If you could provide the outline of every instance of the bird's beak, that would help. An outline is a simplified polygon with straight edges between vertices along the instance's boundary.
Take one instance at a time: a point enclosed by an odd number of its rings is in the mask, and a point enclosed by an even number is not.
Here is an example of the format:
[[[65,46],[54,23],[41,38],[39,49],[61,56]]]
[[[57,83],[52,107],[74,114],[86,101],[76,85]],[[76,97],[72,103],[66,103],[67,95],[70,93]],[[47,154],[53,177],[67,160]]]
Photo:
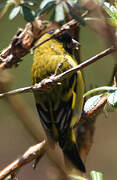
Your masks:
[[[73,46],[75,47],[79,47],[81,44],[77,41],[74,39],[72,39]]]

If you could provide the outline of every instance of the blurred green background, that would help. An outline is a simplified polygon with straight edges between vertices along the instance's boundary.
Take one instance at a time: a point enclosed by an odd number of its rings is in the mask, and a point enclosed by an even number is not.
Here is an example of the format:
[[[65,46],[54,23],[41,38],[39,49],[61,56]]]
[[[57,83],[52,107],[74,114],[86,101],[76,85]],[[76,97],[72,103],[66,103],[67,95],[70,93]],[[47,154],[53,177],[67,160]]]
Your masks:
[[[108,180],[117,178],[117,158],[116,154],[117,150],[117,139],[116,141],[117,133],[117,115],[114,113],[110,113],[107,119],[104,114],[100,115],[97,119],[96,125],[96,129],[94,137],[94,142],[87,160],[86,164],[87,172],[87,176],[89,176],[90,171],[94,170],[102,172],[104,176],[104,179]],[[0,151],[0,170],[21,155],[27,148],[36,143],[23,125],[20,120],[16,114],[8,104],[2,99],[0,102],[0,140],[1,144]],[[91,65],[84,70],[84,75],[87,91],[91,87],[108,85],[110,80],[113,68],[115,62],[112,56],[110,55],[104,58],[92,65]],[[81,31],[81,43],[82,59],[85,60],[101,51],[105,49],[106,47],[103,42],[103,39],[101,38],[94,32],[88,27],[84,27]],[[27,165],[23,167],[18,175],[19,179],[31,180],[32,179],[43,179],[53,180],[57,179],[57,173],[54,168],[53,176],[49,176],[53,171],[50,165],[50,161],[45,155],[39,163],[35,171],[32,168],[32,164]],[[7,70],[12,73],[12,84],[11,89],[13,89],[31,85],[31,67],[33,60],[33,55],[30,54],[25,57],[18,68]],[[0,19],[0,50],[8,46],[13,36],[20,26],[23,29],[26,23],[20,15],[12,21],[8,21],[8,12],[7,15]],[[35,114],[34,119],[34,123],[39,124],[39,131],[40,129],[40,124],[34,102],[33,94],[29,93],[27,94],[23,94],[21,95],[23,99],[29,106]]]

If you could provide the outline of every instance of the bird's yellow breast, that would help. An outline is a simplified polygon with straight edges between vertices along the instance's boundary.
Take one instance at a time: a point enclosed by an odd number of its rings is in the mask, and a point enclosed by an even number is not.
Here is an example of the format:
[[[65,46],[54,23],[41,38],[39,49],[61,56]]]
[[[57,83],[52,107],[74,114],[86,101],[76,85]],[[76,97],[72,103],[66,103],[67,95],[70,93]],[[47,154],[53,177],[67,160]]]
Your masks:
[[[83,103],[83,99],[84,87],[82,75],[80,70],[61,81],[61,84],[57,84],[49,90],[45,91],[34,91],[34,94],[36,102],[36,106],[39,114],[40,120],[45,130],[49,142],[52,143],[52,141],[59,142],[60,147],[62,148],[63,152],[74,165],[79,168],[84,172],[85,168],[79,154],[76,143],[76,139],[73,131],[73,127],[79,119],[81,114]],[[57,75],[76,66],[77,62],[72,54],[72,47],[70,46],[72,43],[72,39],[70,35],[65,33],[61,37],[61,35],[56,38],[49,40],[42,44],[35,50],[34,55],[34,60],[33,64],[32,69],[33,84],[37,83],[46,78],[54,74]],[[45,34],[39,39],[38,44],[52,35],[49,34]]]
[[[71,68],[72,67],[76,66],[77,64],[74,58],[69,55],[69,53],[67,53],[63,46],[63,43],[58,42],[56,39],[52,39],[44,43],[35,50],[34,55],[34,60],[32,68],[33,80],[33,84],[34,84],[41,81],[42,79],[46,78],[51,75],[57,73],[55,74],[59,74]],[[39,43],[43,41],[51,35],[47,34],[43,36],[39,39],[38,43]]]
[[[55,39],[51,39],[41,45],[37,48],[36,49],[34,53],[34,60],[32,68],[32,72],[33,84],[37,83],[46,78],[54,74],[59,74],[76,66],[78,64],[77,63],[74,57],[66,51],[63,45],[63,43],[61,43]],[[71,122],[71,126],[74,126],[81,113],[83,102],[84,85],[82,75],[80,71],[79,70],[76,74],[76,78],[72,77],[71,76],[62,81],[62,85],[57,85],[53,88],[48,91],[40,92],[38,91],[34,92],[36,103],[39,103],[46,111],[46,106],[48,102],[50,102],[55,105],[53,110],[57,110],[60,104],[60,101],[68,102],[72,96],[73,98],[72,103],[72,107],[74,116],[72,121]],[[39,43],[43,41],[50,36],[50,34],[46,34],[40,38],[38,42]]]

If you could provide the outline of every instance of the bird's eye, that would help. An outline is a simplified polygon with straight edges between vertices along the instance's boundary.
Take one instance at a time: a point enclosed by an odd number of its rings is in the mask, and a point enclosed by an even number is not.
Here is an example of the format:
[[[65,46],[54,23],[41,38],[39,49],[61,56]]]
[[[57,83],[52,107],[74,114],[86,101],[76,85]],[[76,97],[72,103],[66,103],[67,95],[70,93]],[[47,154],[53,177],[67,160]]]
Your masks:
[[[47,33],[52,34],[56,31],[54,30],[51,30],[51,31]]]

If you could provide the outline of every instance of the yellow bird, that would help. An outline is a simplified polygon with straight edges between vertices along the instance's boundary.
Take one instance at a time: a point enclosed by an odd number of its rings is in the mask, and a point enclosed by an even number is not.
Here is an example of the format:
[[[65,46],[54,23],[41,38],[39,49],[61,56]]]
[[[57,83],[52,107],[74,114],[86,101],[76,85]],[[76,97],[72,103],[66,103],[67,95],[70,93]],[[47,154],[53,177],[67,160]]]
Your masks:
[[[58,142],[60,147],[61,147],[64,154],[72,163],[76,167],[83,172],[85,172],[85,167],[80,157],[79,151],[78,149],[74,132],[74,126],[78,121],[81,115],[83,103],[84,85],[83,79],[81,71],[77,71],[79,72],[75,73],[62,81],[61,84],[56,84],[53,88],[46,91],[41,91],[43,92],[38,91],[34,92],[35,99],[37,108],[42,125],[46,133],[48,140],[51,139],[55,142]],[[35,49],[34,54],[34,61],[32,67],[32,80],[33,84],[38,83],[45,78],[47,78],[55,73],[57,75],[70,69],[78,65],[73,53],[74,51],[74,41],[68,32],[65,33],[49,40],[44,43]],[[46,39],[51,36],[54,31],[53,29],[52,31],[43,35],[38,41],[38,43],[42,42]]]

